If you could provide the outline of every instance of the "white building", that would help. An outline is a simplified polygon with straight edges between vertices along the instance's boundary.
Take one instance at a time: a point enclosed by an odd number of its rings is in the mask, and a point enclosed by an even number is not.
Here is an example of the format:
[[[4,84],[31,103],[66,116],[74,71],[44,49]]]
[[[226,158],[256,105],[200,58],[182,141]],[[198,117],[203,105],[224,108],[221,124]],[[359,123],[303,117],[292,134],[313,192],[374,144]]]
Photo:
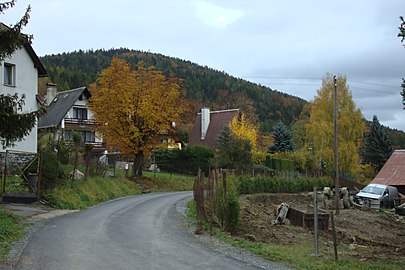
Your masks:
[[[20,49],[14,52],[11,57],[6,58],[0,62],[0,94],[9,94],[13,95],[17,93],[19,97],[25,94],[25,105],[23,106],[22,113],[32,112],[39,108],[39,103],[37,99],[38,91],[38,77],[42,77],[47,76],[47,72],[34,51],[30,44],[27,43]],[[12,150],[36,153],[37,151],[37,124],[30,133],[30,134],[21,141],[15,143],[15,147],[4,149],[0,149],[0,151]]]

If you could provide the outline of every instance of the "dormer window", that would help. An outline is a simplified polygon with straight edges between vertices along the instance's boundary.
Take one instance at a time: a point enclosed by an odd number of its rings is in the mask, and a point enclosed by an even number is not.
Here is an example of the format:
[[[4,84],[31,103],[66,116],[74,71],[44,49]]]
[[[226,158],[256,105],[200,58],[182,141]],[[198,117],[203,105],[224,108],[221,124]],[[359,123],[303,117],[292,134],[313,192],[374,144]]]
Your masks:
[[[9,86],[15,86],[15,65],[7,63],[4,63],[4,73],[3,84]]]

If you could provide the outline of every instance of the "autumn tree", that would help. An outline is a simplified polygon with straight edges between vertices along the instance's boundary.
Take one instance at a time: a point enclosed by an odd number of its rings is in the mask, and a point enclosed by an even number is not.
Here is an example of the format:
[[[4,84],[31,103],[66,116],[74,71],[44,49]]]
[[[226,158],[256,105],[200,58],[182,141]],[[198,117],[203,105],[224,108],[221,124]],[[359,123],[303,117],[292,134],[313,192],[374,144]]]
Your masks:
[[[309,122],[306,126],[307,142],[306,148],[311,150],[318,162],[320,168],[325,164],[327,172],[333,172],[334,156],[334,81],[331,74],[327,74],[322,81],[322,87],[317,91],[317,95],[312,103]],[[360,109],[356,108],[355,104],[353,101],[351,93],[346,82],[346,77],[340,75],[337,79],[337,112],[338,116],[337,120],[338,124],[338,146],[339,171],[343,173],[348,173],[355,174],[359,162],[359,149],[361,145],[365,127]]]
[[[110,66],[102,71],[101,75],[91,87],[92,94],[91,107],[94,113],[94,118],[98,123],[98,130],[110,147],[118,147],[122,154],[129,156],[134,156],[133,174],[137,176],[142,175],[142,168],[145,154],[149,154],[157,143],[157,135],[164,130],[169,130],[172,122],[179,122],[185,107],[184,94],[178,82],[174,77],[167,78],[159,71],[152,67],[146,68],[141,61],[133,71],[127,62],[117,58],[113,58]]]
[[[385,129],[381,125],[378,120],[377,116],[373,116],[373,122],[371,123],[370,130],[366,135],[364,139],[364,147],[361,153],[362,160],[364,163],[371,164],[376,172],[378,172],[389,158],[392,152],[392,148]]]
[[[35,125],[37,117],[42,111],[41,110],[28,113],[21,113],[24,105],[25,95],[19,96],[16,94],[0,94],[0,138],[2,149],[12,146],[14,146],[15,142],[23,140],[24,137],[27,136]],[[22,29],[28,22],[30,9],[29,5],[23,17],[14,25],[10,27],[0,23],[0,61],[2,61],[6,58],[11,56],[15,51],[23,47],[23,45],[31,40],[31,36],[21,33]],[[15,1],[6,2],[0,3],[0,14],[15,5]]]
[[[230,130],[234,137],[238,139],[250,141],[252,152],[255,152],[257,149],[257,138],[258,130],[257,128],[247,116],[243,113],[240,113],[232,119],[229,125]]]
[[[281,122],[274,126],[273,131],[274,144],[268,147],[268,152],[274,154],[272,153],[283,152],[290,152],[294,151],[294,147],[293,136],[290,130]]]

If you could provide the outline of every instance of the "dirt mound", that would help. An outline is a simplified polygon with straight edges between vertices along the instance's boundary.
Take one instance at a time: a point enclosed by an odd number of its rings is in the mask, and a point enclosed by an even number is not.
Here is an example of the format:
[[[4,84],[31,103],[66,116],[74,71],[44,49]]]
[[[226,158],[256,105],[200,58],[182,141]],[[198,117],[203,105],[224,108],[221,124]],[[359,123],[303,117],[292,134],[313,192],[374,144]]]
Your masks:
[[[405,220],[391,213],[372,210],[354,209],[342,209],[339,215],[335,216],[335,220],[338,242],[342,246],[346,248],[351,255],[363,258],[405,258]],[[300,194],[266,194],[244,195],[240,197],[241,209],[241,220],[236,235],[248,240],[269,243],[295,244],[313,242],[313,233],[310,229],[296,226],[278,225],[272,225],[272,220],[276,219],[275,210],[279,204],[285,202],[289,203],[291,207],[304,211],[312,204],[312,193],[302,193]],[[332,237],[331,226],[329,226],[329,231],[320,231],[320,236],[319,241],[327,246],[332,246]],[[321,199],[318,206],[322,206]]]

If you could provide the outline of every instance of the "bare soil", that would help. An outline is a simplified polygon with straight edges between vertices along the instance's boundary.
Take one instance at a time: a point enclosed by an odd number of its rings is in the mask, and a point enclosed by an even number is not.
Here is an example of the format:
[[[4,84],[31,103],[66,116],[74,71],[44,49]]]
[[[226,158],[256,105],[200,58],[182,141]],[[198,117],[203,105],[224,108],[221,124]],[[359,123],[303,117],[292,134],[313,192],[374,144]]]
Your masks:
[[[360,257],[358,259],[405,259],[405,219],[388,211],[383,211],[375,210],[350,208],[352,209],[341,209],[339,215],[335,215],[335,221],[337,240],[339,247],[347,250],[350,256]],[[306,211],[312,200],[312,193],[302,193],[298,194],[266,194],[244,195],[240,197],[241,209],[241,220],[236,233],[236,236],[252,241],[283,244],[313,243],[313,229],[289,225],[272,225],[272,221],[276,218],[275,214],[278,206],[282,203],[289,203],[291,207],[300,210]],[[331,222],[329,221],[329,231],[320,231],[319,238],[320,245],[333,248]],[[323,205],[320,198],[318,205],[321,209]]]

